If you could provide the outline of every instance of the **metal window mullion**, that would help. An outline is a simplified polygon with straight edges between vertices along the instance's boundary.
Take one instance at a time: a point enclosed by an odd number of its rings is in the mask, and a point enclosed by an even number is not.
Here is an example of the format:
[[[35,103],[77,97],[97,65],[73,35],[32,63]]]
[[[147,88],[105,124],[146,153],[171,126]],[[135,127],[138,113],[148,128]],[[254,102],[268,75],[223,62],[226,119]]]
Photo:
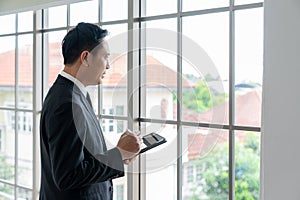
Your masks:
[[[67,6],[67,30],[71,29],[70,28],[70,3],[68,3]]]
[[[182,11],[182,0],[177,0],[177,99],[178,97],[177,104],[177,185],[176,183],[177,189],[177,200],[182,200],[182,187],[183,183],[182,160],[182,18],[180,14]]]
[[[230,0],[229,23],[229,56],[229,200],[234,200],[235,198],[235,190],[234,186],[235,180],[235,144],[234,125],[235,117],[234,119],[235,111],[235,92],[234,88],[235,82],[235,33],[234,8],[234,0]]]
[[[147,35],[146,27],[146,23],[142,23],[141,18],[143,16],[146,14],[146,4],[141,0],[135,0],[136,4],[138,4],[138,15],[137,22],[135,18],[134,21],[138,23],[139,34],[138,51],[138,55],[139,77],[139,98],[138,96],[139,112],[138,116],[139,122],[139,127],[140,131],[142,131],[146,130],[146,123],[142,123],[142,116],[146,116],[146,105],[147,101],[146,94],[146,87],[144,87],[146,84],[147,79],[146,81],[147,72],[146,68],[141,66],[146,66],[147,62],[146,61],[147,52],[146,41],[146,33]],[[146,158],[147,160],[147,154],[143,154],[139,156],[139,200],[146,200],[147,181],[147,175],[146,171],[147,167]]]
[[[33,40],[33,61],[32,59],[33,67],[33,115],[32,126],[33,144],[33,161],[32,165],[33,175],[32,179],[33,183],[32,188],[32,199],[34,200],[38,198],[39,190],[38,178],[39,170],[39,145],[38,129],[37,127],[39,123],[38,120],[39,109],[38,106],[39,101],[43,100],[39,97],[42,97],[42,90],[43,86],[39,86],[39,90],[38,91],[38,87],[40,81],[37,80],[42,78],[42,73],[38,73],[37,60],[38,59],[42,60],[43,59],[37,57],[37,20],[42,20],[41,19],[41,12],[39,15],[39,19],[37,17],[37,13],[38,12],[34,11],[33,18],[34,29]],[[37,94],[39,93],[40,95]]]
[[[133,18],[133,11],[134,2],[133,0],[129,0],[128,3],[128,38],[127,45],[128,43],[127,56],[127,76],[128,74],[127,83],[127,106],[128,104],[127,115],[128,117],[127,126],[129,130],[134,130],[134,119],[136,116],[135,117],[134,106],[136,106],[132,103],[135,101],[134,90],[134,82],[133,61],[133,29],[134,25]],[[134,162],[133,164],[132,164],[128,166],[127,179],[127,199],[134,200],[138,200],[139,196],[137,191],[136,193],[136,188],[139,188],[137,187],[133,187],[137,184],[138,180],[135,179],[139,177],[137,176],[133,173],[136,166]]]
[[[100,85],[99,84],[97,88],[98,96],[98,111],[99,119],[103,117],[102,116],[103,112],[102,113],[103,107],[103,87]],[[103,11],[103,0],[98,0],[98,22],[100,26],[103,18],[102,9]]]
[[[14,195],[16,200],[17,198],[17,191],[18,175],[17,177],[18,171],[18,114],[17,110],[18,106],[18,83],[19,75],[18,77],[19,71],[19,67],[18,63],[19,59],[18,52],[18,37],[16,33],[15,38],[15,112],[15,142],[15,160],[14,165],[15,163],[14,173],[15,177],[14,178]],[[15,29],[17,34],[18,30],[18,14],[16,14]]]
[[[100,26],[101,24],[101,23],[103,20],[103,11],[102,13],[103,5],[103,0],[98,0],[98,22]]]

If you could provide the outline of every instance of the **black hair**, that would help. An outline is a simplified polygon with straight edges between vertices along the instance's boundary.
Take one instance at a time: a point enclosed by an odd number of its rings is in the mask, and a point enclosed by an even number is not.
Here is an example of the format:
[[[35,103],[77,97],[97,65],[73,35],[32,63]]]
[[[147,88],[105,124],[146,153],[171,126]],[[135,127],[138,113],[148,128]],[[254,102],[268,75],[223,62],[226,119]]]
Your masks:
[[[100,28],[100,27],[94,24],[81,22],[67,33],[62,42],[62,52],[64,59],[64,64],[73,64],[84,50],[90,51],[94,49],[97,45],[99,45],[108,34],[108,31]]]

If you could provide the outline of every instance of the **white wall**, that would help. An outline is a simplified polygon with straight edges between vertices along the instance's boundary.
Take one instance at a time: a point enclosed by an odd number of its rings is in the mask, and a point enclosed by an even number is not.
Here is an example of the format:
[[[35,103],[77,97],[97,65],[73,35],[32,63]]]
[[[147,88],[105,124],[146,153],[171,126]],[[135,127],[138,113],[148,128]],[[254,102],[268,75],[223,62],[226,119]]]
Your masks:
[[[265,41],[264,68],[263,102],[262,153],[262,174],[261,195],[263,200],[299,200],[300,198],[300,134],[299,128],[300,120],[300,21],[300,0],[265,0]]]

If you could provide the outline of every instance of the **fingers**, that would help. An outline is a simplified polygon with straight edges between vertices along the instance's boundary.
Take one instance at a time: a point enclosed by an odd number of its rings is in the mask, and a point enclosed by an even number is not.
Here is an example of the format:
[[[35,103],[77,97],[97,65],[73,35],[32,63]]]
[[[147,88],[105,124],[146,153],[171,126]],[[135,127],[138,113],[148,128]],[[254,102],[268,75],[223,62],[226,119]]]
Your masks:
[[[122,134],[121,138],[124,134],[124,136],[127,135],[133,136],[138,139],[138,141],[140,142],[140,146],[142,141],[141,132],[140,131],[136,131],[132,132],[132,131],[128,129]]]
[[[141,137],[133,133],[129,130],[126,130],[121,136],[117,145],[118,149],[120,150],[122,157],[123,160],[130,159],[134,157],[140,152],[141,146]]]

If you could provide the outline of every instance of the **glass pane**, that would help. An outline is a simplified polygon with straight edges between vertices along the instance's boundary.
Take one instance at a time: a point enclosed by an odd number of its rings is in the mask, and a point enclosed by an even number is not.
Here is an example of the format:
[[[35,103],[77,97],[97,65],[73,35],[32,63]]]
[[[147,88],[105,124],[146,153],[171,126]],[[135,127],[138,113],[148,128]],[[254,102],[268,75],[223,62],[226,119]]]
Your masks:
[[[3,179],[10,182],[14,183],[14,178],[15,150],[15,124],[16,126],[15,119],[15,112],[9,111],[4,111],[0,110],[0,131],[1,137],[0,162],[1,169],[0,167],[0,179]]]
[[[70,25],[76,25],[80,22],[84,22],[97,23],[98,21],[98,0],[91,0],[93,1],[89,1],[72,4],[70,6]]]
[[[32,109],[32,103],[33,95],[32,97],[33,85],[33,64],[32,66],[33,56],[32,52],[33,48],[33,37],[32,33],[27,35],[22,35],[18,36],[18,56],[19,61],[18,90],[19,98],[18,107],[21,108],[28,109]]]
[[[176,49],[177,45],[176,19],[168,19],[166,20],[157,20],[148,22],[143,24],[147,29],[146,36],[145,58],[145,65],[142,65],[142,71],[145,75],[144,85],[146,92],[146,99],[144,100],[146,107],[146,111],[144,112],[147,118],[164,119],[172,120],[177,118],[174,114],[174,108],[178,104],[175,97],[177,89],[177,54]],[[160,42],[162,41],[169,41],[167,42]]]
[[[241,125],[261,126],[261,114],[262,92],[263,59],[263,8],[259,8],[257,9],[236,11],[235,23],[236,29],[235,38],[236,36],[235,45],[236,51],[235,59],[236,65],[235,74],[236,72],[235,79],[236,83],[235,88],[235,123]]]
[[[15,105],[15,52],[15,39],[14,35],[9,37],[0,37],[0,60],[1,58],[0,67],[1,71],[0,76],[0,89],[1,87],[0,94],[1,98],[0,99],[0,106],[9,107],[14,107]]]
[[[108,149],[114,148],[117,144],[120,137],[122,133],[126,131],[127,127],[127,121],[122,120],[104,119],[103,118],[99,120],[102,128],[106,143]],[[120,178],[114,179],[113,178],[114,196],[113,200],[114,199],[118,199],[125,200],[127,199],[127,173],[125,173],[125,176]],[[125,167],[125,171],[127,171],[126,166]]]
[[[176,13],[177,11],[177,0],[166,0],[162,1],[158,0],[144,0],[146,1],[141,1],[142,3],[142,8],[145,7],[146,9],[146,11],[145,15],[147,16],[160,15],[165,14]]]
[[[260,196],[260,137],[261,133],[253,132],[248,132],[236,131],[235,134],[236,138],[235,153],[235,199],[239,200],[242,199],[253,199],[258,200]]]
[[[118,120],[103,118],[101,118],[100,121],[103,132],[104,133],[108,148],[112,148],[116,146],[120,136],[127,128],[127,121],[122,120]],[[108,110],[107,109],[103,109],[102,113],[103,112],[107,114],[108,114]]]
[[[224,7],[229,6],[229,0],[195,0],[183,0],[183,11],[200,10],[204,9],[208,9],[220,7]]]
[[[58,75],[62,70],[64,66],[63,63],[63,59],[61,43],[63,39],[66,34],[66,31],[58,31],[56,32],[50,32],[45,34],[45,42],[48,46],[45,56],[45,66],[46,66],[44,70],[45,75],[44,76],[44,82],[46,87],[46,94],[48,90],[52,85],[56,79]]]
[[[120,178],[114,179],[113,180],[113,188],[114,186],[113,192],[114,190],[113,195],[113,199],[118,200],[127,200],[127,173],[125,173],[125,176]]]
[[[114,20],[127,19],[128,15],[128,2],[123,0],[103,0],[103,4],[101,14],[102,12],[103,16],[102,21],[110,21]]]
[[[29,12],[18,13],[18,32],[33,31],[33,11],[29,11]]]
[[[183,85],[183,119],[188,121],[221,123],[228,123],[228,117],[226,115],[228,108],[228,95],[229,91],[228,87],[229,73],[228,67],[229,57],[229,49],[228,45],[229,31],[228,13],[220,13],[216,14],[210,14],[183,18],[183,82],[188,81],[190,85]],[[195,29],[195,27],[202,27],[199,29]]]
[[[253,3],[264,2],[264,0],[235,0],[234,3],[235,1],[235,5],[249,4]]]
[[[10,200],[14,199],[14,187],[3,183],[0,183],[0,199],[3,200]]]
[[[8,15],[0,16],[0,34],[4,34],[13,33],[16,31],[16,15],[14,14],[10,14],[12,15]]]
[[[18,200],[27,200],[32,199],[32,191],[21,188],[17,188],[17,192]]]
[[[33,129],[32,124],[33,126],[32,119],[33,117],[31,112],[18,112],[17,118],[18,122],[17,124],[18,134],[18,184],[21,185],[26,186],[30,188],[32,187],[32,165],[33,153],[32,155],[33,149],[33,137],[32,133]]]
[[[146,176],[146,199],[148,200],[157,199],[161,199],[176,200],[177,198],[176,188],[177,176],[176,172],[177,168],[176,169],[177,162],[174,162],[172,165],[164,167],[164,168],[159,170],[152,173],[147,173]]]
[[[65,5],[62,6],[52,7],[48,9],[48,18],[46,17],[44,17],[44,23],[46,28],[52,28],[61,27],[65,27],[67,24],[67,6]]]
[[[177,177],[177,138],[177,125],[171,125],[151,123],[142,123],[142,135],[148,134],[152,132],[155,132],[166,138],[167,142],[161,145],[142,154],[144,156],[141,158],[145,160],[141,162],[145,164],[144,165],[141,170],[141,172],[146,174],[146,200],[159,199],[164,199],[173,200],[177,199],[176,187]]]
[[[103,105],[101,106],[107,110],[113,109],[111,114],[115,114],[120,115],[116,113],[116,109],[119,105],[124,108],[122,115],[127,115],[127,25],[122,23],[121,25],[117,25],[103,26],[103,29],[107,29],[110,33],[107,39],[109,45],[110,51],[109,61],[110,63],[110,68],[106,72],[105,77],[103,80],[102,89],[103,87],[103,95],[102,99]],[[107,111],[106,114],[110,114]]]
[[[228,139],[228,131],[221,130],[190,127],[184,127],[183,130],[183,170],[183,199],[188,200],[208,199],[219,200],[224,200],[228,199],[228,194],[229,186],[228,188],[229,170],[229,159],[228,150],[229,146]]]

